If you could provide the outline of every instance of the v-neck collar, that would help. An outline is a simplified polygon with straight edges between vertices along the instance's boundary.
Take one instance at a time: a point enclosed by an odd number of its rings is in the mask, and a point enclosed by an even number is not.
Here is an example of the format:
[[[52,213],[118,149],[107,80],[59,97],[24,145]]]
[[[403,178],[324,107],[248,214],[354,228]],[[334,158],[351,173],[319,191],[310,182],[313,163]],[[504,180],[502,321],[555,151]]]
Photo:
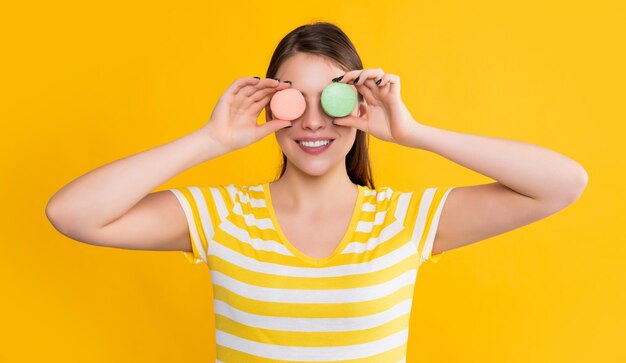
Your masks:
[[[270,217],[281,240],[286,247],[295,255],[306,263],[319,267],[327,264],[339,254],[349,242],[352,237],[361,212],[364,196],[364,186],[357,184],[358,192],[358,196],[354,207],[349,225],[340,242],[331,255],[324,258],[315,258],[305,254],[299,250],[288,240],[279,223],[273,206],[272,198],[269,186],[269,181],[262,184],[264,196]]]

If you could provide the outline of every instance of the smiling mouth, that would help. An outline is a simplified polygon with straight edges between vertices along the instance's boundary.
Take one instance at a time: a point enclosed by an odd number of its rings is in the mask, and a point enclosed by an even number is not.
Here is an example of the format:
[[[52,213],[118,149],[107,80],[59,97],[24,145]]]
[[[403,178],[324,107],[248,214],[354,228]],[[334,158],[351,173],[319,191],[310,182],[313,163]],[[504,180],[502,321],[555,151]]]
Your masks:
[[[317,148],[327,146],[331,144],[334,140],[335,139],[329,139],[327,140],[323,140],[322,142],[318,141],[314,141],[298,140],[294,140],[297,144],[304,147],[313,148]]]
[[[322,143],[320,142],[315,142],[311,144],[308,144],[309,146],[304,145],[303,143],[296,140],[294,140],[298,146],[300,150],[307,154],[312,155],[318,155],[323,153],[330,148],[333,142],[332,138],[329,142]]]

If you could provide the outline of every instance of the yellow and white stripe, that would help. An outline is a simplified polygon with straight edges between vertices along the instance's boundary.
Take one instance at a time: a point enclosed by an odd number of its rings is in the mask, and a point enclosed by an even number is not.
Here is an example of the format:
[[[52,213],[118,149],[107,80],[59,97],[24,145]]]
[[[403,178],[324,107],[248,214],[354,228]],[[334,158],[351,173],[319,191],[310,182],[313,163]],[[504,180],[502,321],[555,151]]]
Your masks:
[[[437,262],[442,255],[431,256],[432,247],[442,208],[451,189],[426,188],[420,191],[400,192],[384,186],[374,190],[361,186],[351,226],[334,254],[324,259],[315,259],[300,253],[285,238],[272,210],[268,182],[254,186],[228,185],[172,188],[186,215],[193,252],[183,252],[190,263],[207,263],[213,284],[216,331],[217,362],[405,362],[408,332],[415,282],[420,265],[426,261]]]

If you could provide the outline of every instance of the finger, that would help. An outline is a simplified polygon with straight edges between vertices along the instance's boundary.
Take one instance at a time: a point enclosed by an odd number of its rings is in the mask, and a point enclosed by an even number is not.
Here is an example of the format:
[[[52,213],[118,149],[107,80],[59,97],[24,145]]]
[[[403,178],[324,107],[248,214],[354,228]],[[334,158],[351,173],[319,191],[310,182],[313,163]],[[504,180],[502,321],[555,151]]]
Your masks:
[[[265,137],[272,133],[292,125],[292,121],[280,120],[271,120],[257,126],[258,135],[260,135],[260,139]]]
[[[399,94],[400,92],[400,77],[394,74],[388,74],[389,76],[388,84],[390,85],[390,91],[394,94]]]
[[[279,91],[278,87],[270,87],[258,90],[246,98],[246,102],[258,102],[258,101],[263,99],[267,96],[272,96],[277,92]]]
[[[342,78],[336,82],[346,83],[350,82],[359,75],[362,70],[352,70],[346,72],[342,75],[338,75]],[[335,80],[333,79],[338,78],[336,77],[332,79]]]
[[[261,110],[265,107],[266,107],[270,100],[273,95],[274,94],[269,94],[264,97],[256,101],[249,104],[248,107],[250,111],[255,113],[256,114],[260,114]]]
[[[368,132],[367,121],[359,117],[351,116],[346,116],[341,118],[337,118],[334,120],[334,124],[338,126],[353,127],[365,132]]]
[[[262,78],[257,84],[251,85],[246,86],[241,88],[237,94],[237,96],[242,97],[248,97],[257,91],[263,89],[274,88],[280,85],[280,81],[270,78]]]
[[[372,105],[376,105],[380,102],[378,95],[380,92],[378,88],[373,79],[368,79],[365,83],[357,87],[359,93],[363,96],[367,103]]]
[[[366,80],[374,78],[378,78],[384,75],[384,71],[380,68],[375,68],[373,69],[367,69],[360,73],[353,81],[353,83],[355,86],[363,84]]]
[[[243,77],[238,79],[237,79],[228,87],[228,91],[232,92],[233,94],[237,94],[240,90],[242,88],[247,86],[254,85],[258,84],[260,80],[256,78],[252,77]]]
[[[252,84],[247,84],[239,89],[236,95],[239,96],[248,97],[256,91],[260,89],[264,89],[270,87],[275,87],[280,85],[280,81],[270,78],[263,78]]]
[[[384,96],[388,94],[390,91],[391,84],[390,81],[393,77],[395,75],[388,73],[383,76],[383,77],[378,80],[380,81],[377,85],[378,93],[380,96]],[[377,82],[376,80],[375,83]]]
[[[262,100],[266,103],[269,103],[269,99],[277,92],[289,88],[291,83],[281,82],[282,83],[275,87],[269,87],[264,89],[258,90],[252,94],[241,101],[243,107],[247,107],[253,103],[258,102]]]
[[[400,84],[400,77],[394,74],[388,73],[382,77],[380,84],[379,82],[379,87],[383,87],[389,84]]]
[[[358,84],[362,84],[361,79],[365,80],[372,77],[372,75],[379,77],[385,72],[380,68],[375,68],[373,69],[369,69],[361,70],[363,69],[349,71],[344,74],[342,78],[339,82],[350,84],[354,84],[354,81],[357,80]]]

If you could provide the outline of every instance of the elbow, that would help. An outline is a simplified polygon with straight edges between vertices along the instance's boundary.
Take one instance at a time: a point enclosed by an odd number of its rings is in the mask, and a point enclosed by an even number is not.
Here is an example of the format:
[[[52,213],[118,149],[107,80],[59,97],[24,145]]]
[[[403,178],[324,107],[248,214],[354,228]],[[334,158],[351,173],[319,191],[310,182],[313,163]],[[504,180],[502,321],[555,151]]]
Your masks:
[[[588,183],[589,177],[587,172],[581,165],[579,174],[575,179],[576,183],[576,187],[574,187],[573,200],[574,201],[578,199],[582,194],[586,188]]]
[[[45,214],[49,221],[54,222],[52,221],[58,219],[58,215],[60,214],[60,207],[57,196],[58,192],[49,199],[45,207]]]
[[[68,227],[71,224],[67,222],[68,218],[64,213],[62,209],[58,204],[53,202],[53,198],[48,201],[48,202],[45,208],[45,213],[46,217],[51,224],[57,231],[66,236],[71,238],[71,233]]]
[[[97,243],[97,229],[92,228],[88,228],[88,225],[79,213],[74,213],[68,209],[51,200],[46,206],[45,211],[45,215],[53,227],[61,234],[75,241],[91,245],[101,245]]]
[[[563,198],[563,202],[567,205],[572,204],[580,198],[587,186],[589,177],[585,169],[581,167],[579,173],[574,177],[570,178],[570,183]]]
[[[563,209],[577,201],[583,193],[588,183],[588,173],[581,167],[579,172],[576,173],[572,176],[567,177],[560,180],[556,191],[553,191],[550,198],[543,198],[544,202],[552,204],[557,211]]]
[[[48,200],[48,201],[45,208],[45,214],[48,220],[54,225],[54,222],[58,220],[61,213],[61,209],[58,202],[55,201],[55,195]]]
[[[47,203],[45,209],[45,214],[47,219],[54,225],[55,225],[54,221],[56,220],[58,213],[58,208],[52,203],[52,197]]]
[[[60,213],[57,206],[56,206],[49,201],[45,209],[45,213],[46,217],[53,227],[62,234],[67,235],[67,230],[63,226],[61,222],[61,218],[59,215]]]

